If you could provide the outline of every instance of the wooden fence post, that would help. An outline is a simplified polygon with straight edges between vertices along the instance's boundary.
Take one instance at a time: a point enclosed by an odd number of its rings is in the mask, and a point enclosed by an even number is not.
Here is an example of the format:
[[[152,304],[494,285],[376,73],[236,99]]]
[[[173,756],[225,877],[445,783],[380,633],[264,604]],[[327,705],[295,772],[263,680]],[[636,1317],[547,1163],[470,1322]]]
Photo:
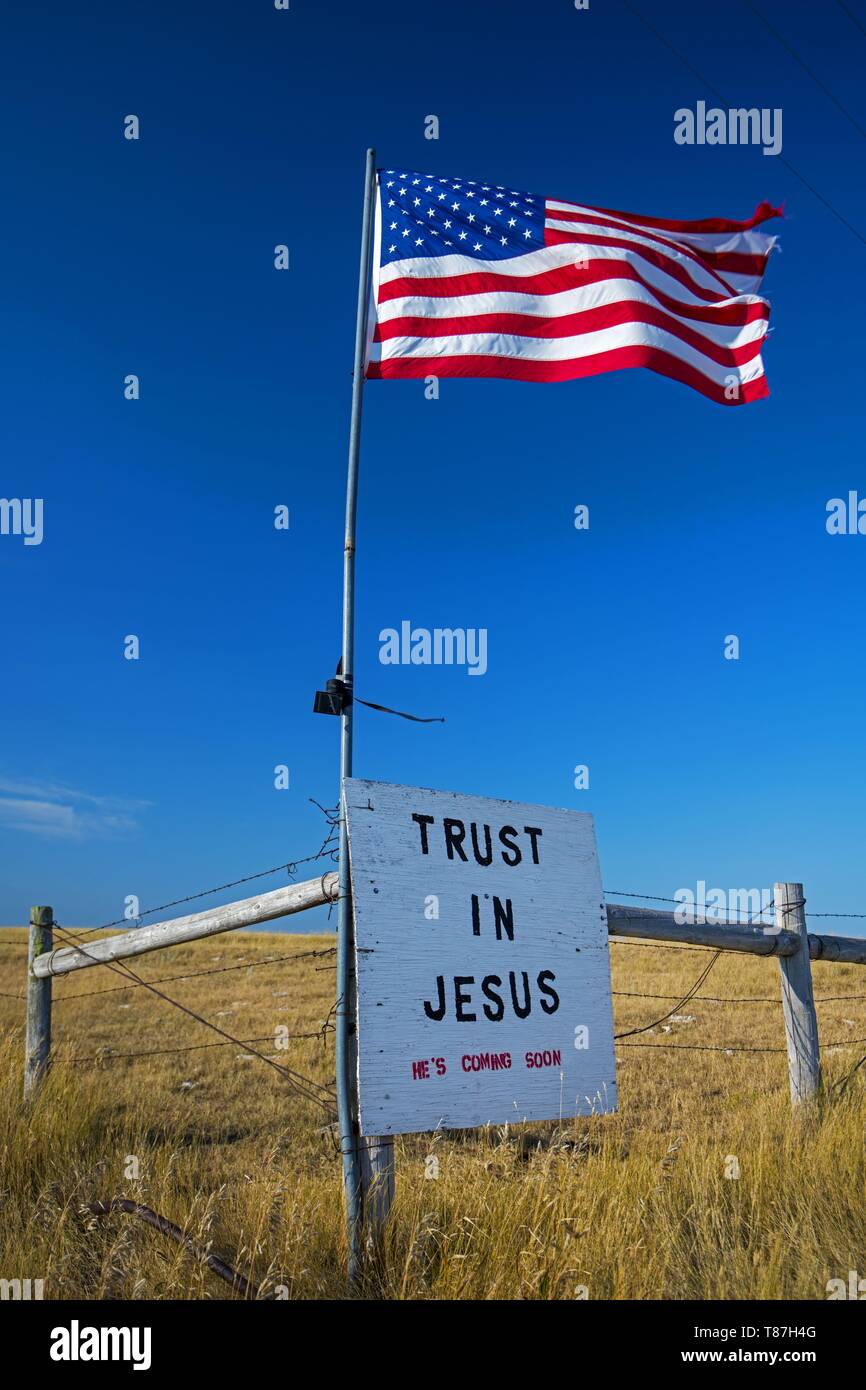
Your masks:
[[[361,1178],[364,1201],[364,1217],[367,1242],[375,1245],[381,1237],[393,1202],[395,1190],[395,1174],[393,1136],[373,1136],[360,1139]]]
[[[24,1087],[25,1098],[35,1091],[48,1069],[51,1043],[51,1017],[52,977],[38,978],[32,972],[33,961],[40,955],[51,950],[53,941],[53,909],[49,906],[34,906],[30,912],[27,984],[26,1045]]]
[[[814,1003],[803,885],[798,883],[775,883],[774,899],[777,928],[796,934],[800,939],[800,947],[794,954],[779,957],[781,989],[789,1066],[790,1087],[792,1104],[796,1105],[814,1095],[821,1085],[818,1027]]]

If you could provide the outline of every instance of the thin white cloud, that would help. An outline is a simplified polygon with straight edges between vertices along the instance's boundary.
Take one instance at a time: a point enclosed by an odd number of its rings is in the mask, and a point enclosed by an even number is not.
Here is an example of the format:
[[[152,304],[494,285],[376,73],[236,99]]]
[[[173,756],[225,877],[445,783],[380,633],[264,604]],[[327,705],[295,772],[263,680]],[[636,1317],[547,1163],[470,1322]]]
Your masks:
[[[57,838],[82,839],[97,836],[127,835],[138,827],[136,813],[148,806],[149,802],[96,795],[55,783],[22,780],[0,776],[0,828]]]

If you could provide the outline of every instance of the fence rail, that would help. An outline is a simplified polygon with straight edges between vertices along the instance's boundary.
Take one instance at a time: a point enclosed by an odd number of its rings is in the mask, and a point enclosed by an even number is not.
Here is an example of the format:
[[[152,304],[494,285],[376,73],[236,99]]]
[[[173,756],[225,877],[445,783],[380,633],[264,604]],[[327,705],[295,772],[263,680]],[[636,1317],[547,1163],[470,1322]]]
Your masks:
[[[30,972],[38,980],[142,954],[224,932],[261,924],[336,900],[338,881],[336,872],[328,872],[318,878],[291,885],[201,913],[143,927],[110,937],[89,941],[86,947],[66,946],[35,956]]]

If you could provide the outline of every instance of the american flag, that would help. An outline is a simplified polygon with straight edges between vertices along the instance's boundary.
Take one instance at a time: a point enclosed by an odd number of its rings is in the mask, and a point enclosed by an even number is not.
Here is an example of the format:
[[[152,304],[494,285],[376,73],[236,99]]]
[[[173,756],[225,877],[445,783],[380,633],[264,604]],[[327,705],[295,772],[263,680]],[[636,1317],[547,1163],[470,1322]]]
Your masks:
[[[561,381],[639,365],[684,383],[722,404],[741,404],[769,395],[760,351],[768,330],[769,304],[757,293],[775,238],[755,229],[781,212],[765,201],[746,222],[719,218],[691,221],[659,219],[541,197],[477,181],[382,169],[378,173],[372,303],[369,326],[368,378],[499,377],[532,381]]]

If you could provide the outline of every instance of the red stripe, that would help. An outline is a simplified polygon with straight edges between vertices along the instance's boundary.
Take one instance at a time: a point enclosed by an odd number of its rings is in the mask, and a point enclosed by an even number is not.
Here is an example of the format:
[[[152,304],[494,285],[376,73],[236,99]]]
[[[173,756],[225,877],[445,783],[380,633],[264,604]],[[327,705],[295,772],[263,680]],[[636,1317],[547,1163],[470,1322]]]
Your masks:
[[[500,333],[538,339],[554,339],[593,332],[633,322],[645,323],[667,331],[720,365],[739,366],[759,355],[765,336],[734,348],[715,343],[661,310],[633,301],[620,301],[558,317],[542,317],[511,313],[495,313],[449,318],[406,317],[389,320],[377,325],[374,337],[379,342],[401,337],[416,338],[448,337],[474,333]]]
[[[546,225],[544,234],[546,246],[575,243],[616,247],[653,265],[706,301],[713,302],[736,295],[736,291],[714,272],[707,267],[707,272],[713,276],[723,288],[724,293],[704,288],[693,279],[685,266],[679,264],[663,253],[642,245],[615,237],[582,233],[577,235],[553,229]]]
[[[481,357],[471,356],[444,358],[405,358],[369,363],[366,374],[370,379],[440,377],[490,377],[537,382],[560,381],[581,378],[625,368],[645,367],[690,386],[709,398],[725,405],[743,404],[768,396],[769,392],[764,375],[741,386],[738,400],[726,400],[724,390],[687,364],[661,349],[640,346],[616,349],[590,357],[554,363],[490,356]]]
[[[599,260],[590,262],[586,269],[579,270],[572,264],[526,276],[514,276],[484,271],[444,277],[404,277],[381,283],[378,296],[379,304],[406,297],[446,298],[483,293],[511,292],[538,295],[553,294],[612,279],[625,279],[642,285],[662,306],[683,317],[706,322],[742,325],[768,315],[769,307],[766,302],[692,305],[677,300],[651,284],[632,263],[627,261]]]
[[[680,242],[659,236],[647,231],[645,236],[661,245],[677,251],[710,269],[760,277],[764,274],[769,254],[723,251],[693,247],[685,242]],[[616,228],[623,231],[640,231],[639,227],[634,224],[613,221],[579,212],[562,212],[548,207],[546,214],[547,220],[562,220]]]
[[[700,233],[719,233],[747,231],[774,217],[783,217],[783,207],[775,208],[766,199],[756,209],[751,218],[741,221],[722,218],[712,218],[696,220],[672,220],[648,217],[596,206],[593,211],[617,217],[634,224],[657,228],[661,230]]]

